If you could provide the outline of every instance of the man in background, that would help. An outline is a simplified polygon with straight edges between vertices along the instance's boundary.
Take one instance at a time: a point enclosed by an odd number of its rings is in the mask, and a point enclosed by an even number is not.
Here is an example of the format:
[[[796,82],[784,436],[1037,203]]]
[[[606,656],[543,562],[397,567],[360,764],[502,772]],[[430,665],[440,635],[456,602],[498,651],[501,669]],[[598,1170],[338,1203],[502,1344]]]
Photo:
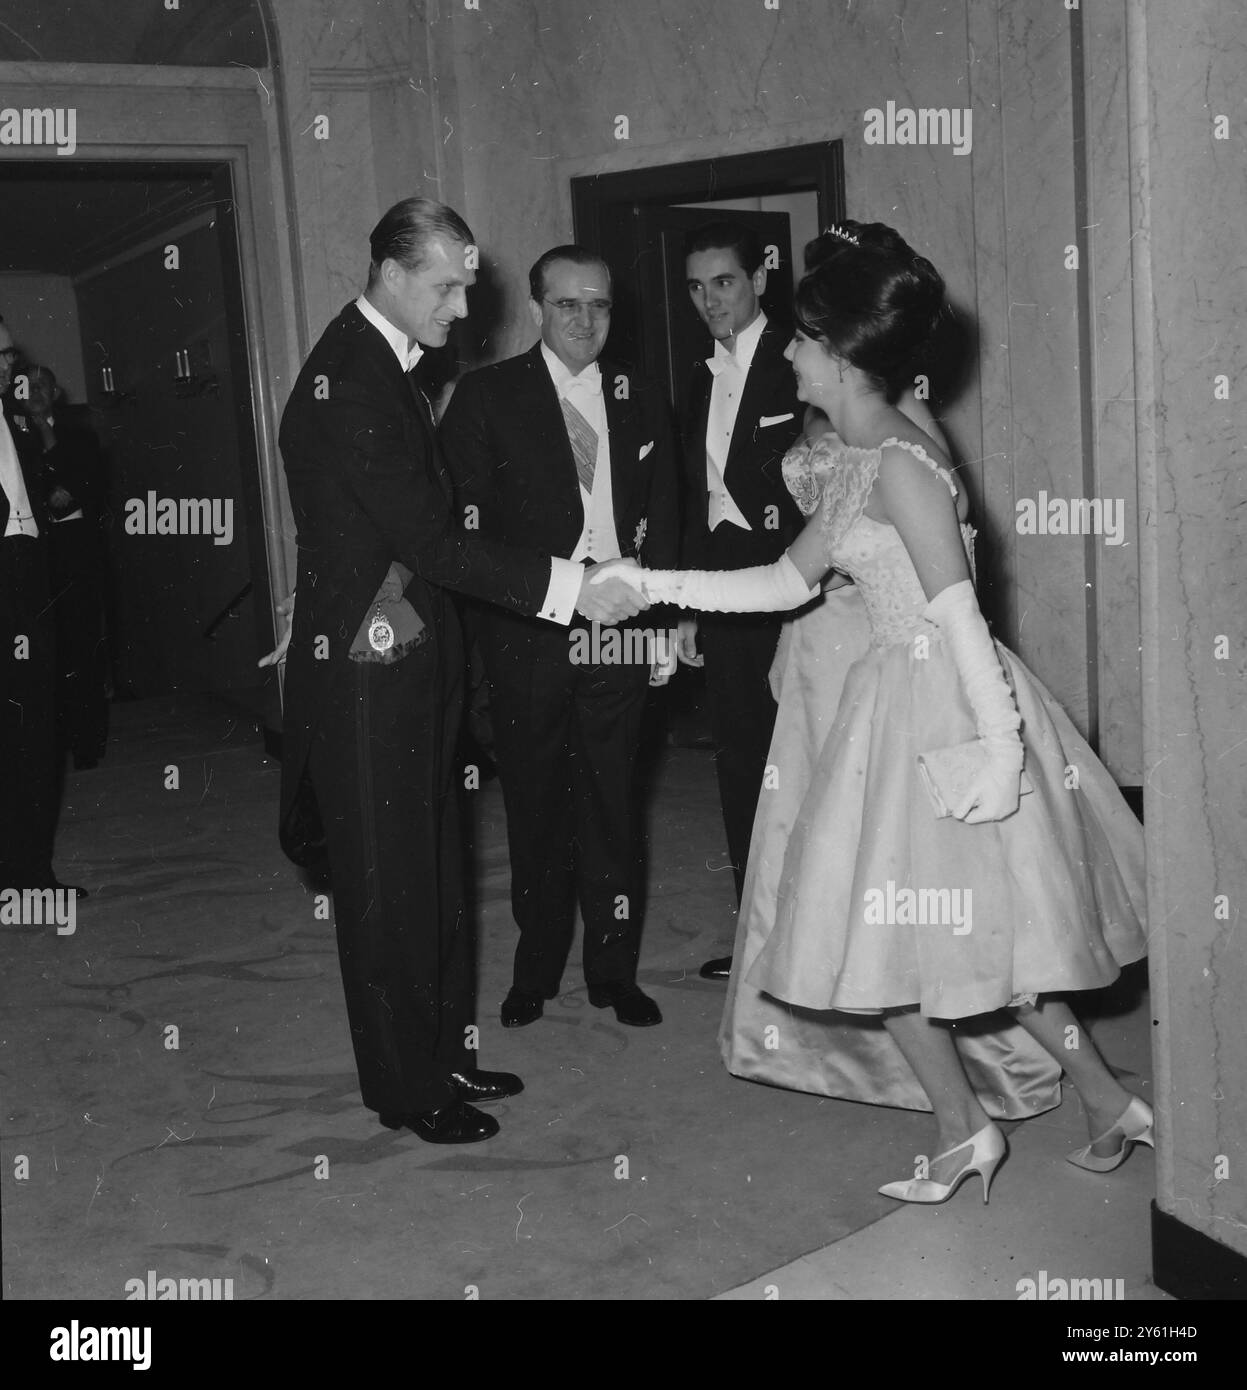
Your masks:
[[[102,452],[92,431],[74,420],[71,411],[63,406],[61,389],[53,372],[45,366],[31,366],[26,374],[30,386],[24,414],[41,448],[41,482],[47,498],[50,525],[48,531],[51,590],[56,631],[57,665],[56,721],[59,745],[72,756],[75,769],[95,768],[103,755],[107,733],[107,705],[105,694],[104,609],[105,566],[99,521],[105,483]]]
[[[55,739],[55,634],[49,586],[48,533],[51,521],[40,472],[43,445],[25,416],[16,410],[13,389],[19,354],[7,325],[0,319],[0,397],[4,397],[0,427],[0,889],[67,889],[84,898],[87,891],[56,882],[52,859],[58,804],[59,775]],[[28,394],[28,376],[17,382],[23,402]]]
[[[791,337],[791,327],[771,322],[760,306],[767,279],[762,245],[751,228],[721,220],[692,231],[685,243],[687,285],[693,307],[711,334],[713,353],[694,367],[683,425],[686,497],[681,567],[731,570],[777,561],[800,530],[804,520],[784,485],[780,462],[801,432],[804,407],[797,400],[794,374],[783,353]],[[751,833],[776,715],[768,676],[786,614],[706,614],[679,622],[679,657],[688,664],[704,665],[721,805],[738,904],[742,894]],[[699,971],[704,978],[727,979],[731,957],[708,960]]]

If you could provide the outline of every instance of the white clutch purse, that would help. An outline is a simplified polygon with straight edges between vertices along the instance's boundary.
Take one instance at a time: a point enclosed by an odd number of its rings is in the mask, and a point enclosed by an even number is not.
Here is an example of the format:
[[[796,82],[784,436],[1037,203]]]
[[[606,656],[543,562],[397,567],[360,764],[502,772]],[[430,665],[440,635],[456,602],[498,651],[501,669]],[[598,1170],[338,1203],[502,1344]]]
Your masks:
[[[968,787],[987,762],[987,753],[981,742],[976,739],[961,744],[920,754],[916,759],[920,774],[933,806],[936,818],[946,818],[952,814],[951,807],[961,802]],[[1020,794],[1033,792],[1033,785],[1023,767],[1020,783]]]

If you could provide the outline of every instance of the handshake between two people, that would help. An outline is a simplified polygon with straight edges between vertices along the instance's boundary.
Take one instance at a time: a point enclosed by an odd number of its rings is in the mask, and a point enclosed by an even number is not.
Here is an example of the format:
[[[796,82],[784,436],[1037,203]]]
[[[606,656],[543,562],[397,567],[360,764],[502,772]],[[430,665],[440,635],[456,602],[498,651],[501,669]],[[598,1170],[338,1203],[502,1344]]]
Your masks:
[[[797,609],[820,594],[818,584],[811,585],[786,553],[776,563],[733,571],[651,570],[640,567],[634,559],[610,559],[585,568],[575,605],[576,611],[591,621],[610,626],[631,619],[658,602],[693,611],[734,612],[782,612]],[[691,666],[701,664],[695,647],[696,629],[693,618],[683,620],[671,638],[672,653],[656,660],[653,684],[662,684],[675,668],[677,641],[679,657]],[[277,613],[287,624],[276,648],[257,663],[262,667],[278,665],[285,660],[292,626],[294,594],[278,604]],[[395,562],[377,598],[398,597],[411,575]]]
[[[643,571],[634,558],[603,561],[586,567],[575,610],[590,621],[610,626],[637,616],[651,606],[651,598],[646,594],[642,581]],[[676,632],[663,633],[650,664],[650,687],[660,687],[667,684],[677,667]]]
[[[634,559],[613,559],[586,566],[575,608],[577,612],[592,622],[613,625],[636,616],[650,607],[650,601],[644,594],[640,578],[642,571]]]
[[[690,610],[690,616],[680,619],[675,634],[675,652],[670,669],[678,662],[700,668],[705,658],[697,649],[697,612],[785,612],[799,608],[818,596],[820,586],[810,584],[787,553],[771,564],[730,571],[678,570],[652,570],[639,567],[634,560],[605,562],[588,575],[584,587],[627,585],[646,606],[653,603],[668,604]]]

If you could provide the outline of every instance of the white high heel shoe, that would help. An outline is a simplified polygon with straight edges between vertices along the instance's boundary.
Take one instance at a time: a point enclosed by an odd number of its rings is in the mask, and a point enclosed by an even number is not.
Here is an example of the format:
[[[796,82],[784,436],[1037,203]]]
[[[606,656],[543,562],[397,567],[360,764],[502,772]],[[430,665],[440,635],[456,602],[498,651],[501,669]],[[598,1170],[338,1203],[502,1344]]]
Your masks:
[[[988,1201],[990,1183],[995,1171],[1007,1153],[1007,1143],[1004,1136],[994,1123],[990,1123],[966,1140],[935,1157],[931,1162],[932,1166],[944,1158],[962,1149],[969,1149],[966,1161],[948,1185],[925,1179],[913,1179],[886,1184],[878,1189],[881,1194],[903,1201],[922,1204],[938,1204],[948,1200],[970,1173],[979,1173],[983,1183],[984,1204]]]
[[[1111,1172],[1123,1163],[1133,1145],[1137,1143],[1145,1144],[1154,1149],[1154,1118],[1152,1109],[1138,1096],[1132,1098],[1127,1108],[1110,1129],[1086,1146],[1066,1156],[1066,1161],[1081,1168],[1095,1172]],[[1092,1147],[1115,1133],[1119,1131],[1123,1137],[1120,1147],[1114,1154],[1104,1157],[1092,1153]]]

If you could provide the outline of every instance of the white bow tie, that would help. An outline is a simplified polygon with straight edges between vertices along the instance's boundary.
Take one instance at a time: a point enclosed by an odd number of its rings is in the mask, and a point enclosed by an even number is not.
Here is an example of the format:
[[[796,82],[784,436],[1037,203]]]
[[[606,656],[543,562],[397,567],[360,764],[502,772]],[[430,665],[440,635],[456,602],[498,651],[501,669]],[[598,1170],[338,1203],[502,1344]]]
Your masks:
[[[600,371],[591,374],[587,371],[566,380],[560,393],[565,396],[574,389],[579,390],[590,396],[600,396],[602,392],[602,381]]]

